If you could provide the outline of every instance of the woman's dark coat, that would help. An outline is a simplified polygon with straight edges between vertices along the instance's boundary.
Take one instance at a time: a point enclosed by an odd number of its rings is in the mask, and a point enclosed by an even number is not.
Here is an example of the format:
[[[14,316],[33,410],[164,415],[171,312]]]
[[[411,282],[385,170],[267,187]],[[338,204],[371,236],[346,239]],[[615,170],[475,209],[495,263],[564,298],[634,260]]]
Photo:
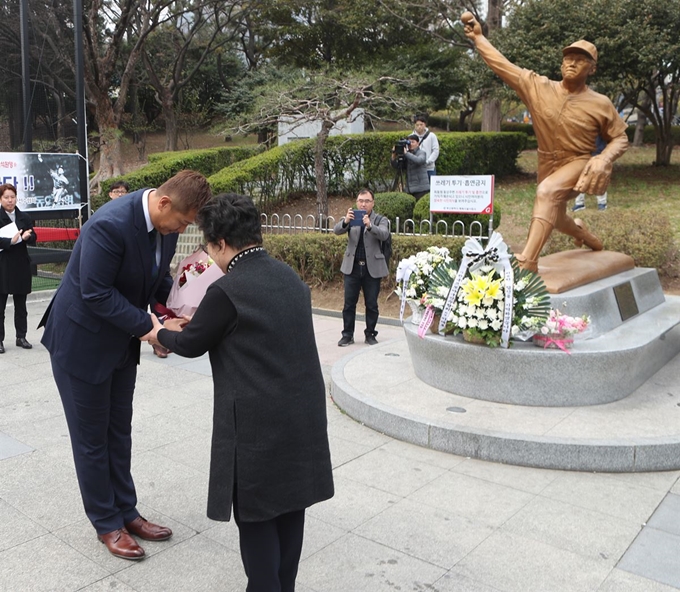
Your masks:
[[[0,294],[31,294],[32,282],[31,268],[27,245],[35,245],[36,241],[35,231],[28,241],[23,241],[11,246],[11,238],[0,238],[0,262]],[[23,231],[33,228],[33,222],[29,216],[17,207],[15,211],[17,228]],[[0,227],[4,227],[12,222],[6,211],[0,206]]]
[[[230,520],[233,491],[237,488],[239,518],[245,522],[265,521],[286,513],[303,509],[332,497],[334,492],[327,430],[325,386],[316,345],[312,320],[310,291],[291,268],[263,251],[246,255],[229,273],[214,282],[185,332],[160,331],[159,341],[181,355],[189,355],[183,347],[183,339],[200,339],[202,319],[208,319],[206,302],[215,302],[215,289],[224,293],[235,307],[236,319],[219,343],[209,351],[214,383],[214,413],[208,501],[208,518],[224,521]]]

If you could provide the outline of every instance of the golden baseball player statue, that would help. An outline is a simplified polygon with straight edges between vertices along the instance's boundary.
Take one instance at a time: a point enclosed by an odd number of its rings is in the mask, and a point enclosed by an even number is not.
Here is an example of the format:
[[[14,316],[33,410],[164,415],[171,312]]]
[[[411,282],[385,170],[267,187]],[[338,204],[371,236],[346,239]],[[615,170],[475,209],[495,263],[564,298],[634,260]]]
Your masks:
[[[585,80],[596,71],[597,57],[596,45],[581,39],[563,49],[562,82],[557,82],[512,64],[485,38],[480,25],[471,13],[465,12],[461,18],[466,36],[473,41],[478,52],[490,68],[515,91],[531,113],[534,131],[538,144],[538,165],[536,197],[526,244],[523,251],[517,258],[522,268],[537,271],[539,254],[554,228],[573,237],[576,247],[584,245],[595,251],[602,250],[603,246],[600,240],[587,230],[583,222],[567,215],[567,202],[580,193],[602,195],[607,188],[612,174],[612,162],[622,155],[628,147],[625,124],[608,98],[588,88]],[[593,157],[598,133],[607,145],[599,155]]]

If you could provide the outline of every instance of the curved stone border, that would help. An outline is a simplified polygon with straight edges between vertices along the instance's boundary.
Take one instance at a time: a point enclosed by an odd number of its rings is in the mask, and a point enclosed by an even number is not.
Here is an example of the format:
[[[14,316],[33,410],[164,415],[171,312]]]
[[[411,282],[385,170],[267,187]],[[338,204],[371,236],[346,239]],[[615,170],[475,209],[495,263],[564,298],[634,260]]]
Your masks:
[[[386,435],[421,446],[458,455],[491,461],[532,467],[569,470],[608,472],[635,472],[680,470],[680,436],[664,438],[595,439],[549,438],[464,427],[451,423],[436,422],[385,404],[353,387],[345,378],[345,365],[357,356],[364,354],[366,350],[359,350],[334,364],[331,375],[331,395],[337,406],[354,419]]]

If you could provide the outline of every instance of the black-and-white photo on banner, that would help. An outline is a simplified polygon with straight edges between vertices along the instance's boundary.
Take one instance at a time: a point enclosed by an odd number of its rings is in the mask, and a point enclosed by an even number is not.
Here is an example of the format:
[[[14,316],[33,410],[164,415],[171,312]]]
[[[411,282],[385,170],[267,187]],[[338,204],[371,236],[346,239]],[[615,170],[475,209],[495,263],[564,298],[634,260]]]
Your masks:
[[[71,210],[80,208],[81,202],[79,176],[78,155],[67,153],[0,153],[0,184],[11,183],[17,188],[17,204],[20,209],[25,211],[30,209]]]

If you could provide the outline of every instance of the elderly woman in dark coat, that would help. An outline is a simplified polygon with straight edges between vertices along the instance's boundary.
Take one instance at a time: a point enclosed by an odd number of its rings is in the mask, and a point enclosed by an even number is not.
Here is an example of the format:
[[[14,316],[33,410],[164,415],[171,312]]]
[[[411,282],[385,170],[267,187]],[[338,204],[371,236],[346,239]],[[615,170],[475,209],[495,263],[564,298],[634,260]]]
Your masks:
[[[249,197],[233,194],[221,194],[198,212],[197,221],[205,236],[208,254],[226,274],[211,285],[191,321],[179,332],[167,328],[179,329],[179,321],[166,321],[165,330],[153,315],[154,330],[142,339],[157,342],[183,357],[197,357],[209,350],[214,382],[214,413],[207,517],[228,522],[232,506],[240,537],[241,554],[248,581],[247,592],[293,592],[302,545],[305,508],[334,496],[327,430],[325,390],[312,324],[310,291],[289,266],[269,256],[262,246],[259,214]]]
[[[5,352],[4,344],[5,334],[4,324],[6,303],[9,295],[13,294],[14,308],[14,320],[16,335],[16,346],[26,349],[31,349],[31,344],[26,340],[27,328],[27,310],[26,306],[27,294],[31,293],[32,283],[30,259],[26,245],[35,245],[36,239],[31,218],[16,207],[17,197],[17,191],[15,186],[10,184],[1,184],[0,189],[0,228],[14,223],[19,231],[8,237],[0,237],[0,296],[0,354]]]

